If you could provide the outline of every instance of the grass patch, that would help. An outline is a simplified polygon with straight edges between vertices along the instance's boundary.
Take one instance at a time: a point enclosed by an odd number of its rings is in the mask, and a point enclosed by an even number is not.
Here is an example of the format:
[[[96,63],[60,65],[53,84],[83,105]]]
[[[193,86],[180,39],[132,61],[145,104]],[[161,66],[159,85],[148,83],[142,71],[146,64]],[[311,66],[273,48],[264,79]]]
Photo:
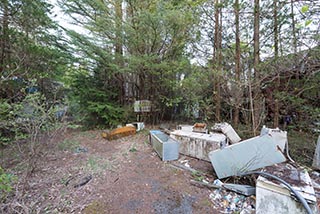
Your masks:
[[[197,171],[193,171],[195,172],[191,172],[193,173],[191,174],[194,179],[194,180],[199,181],[201,181],[206,178],[199,172]]]
[[[291,129],[288,133],[289,152],[292,158],[299,163],[310,167],[312,164],[314,153],[315,152],[317,137],[319,137],[315,134],[303,132],[292,130]]]
[[[107,170],[111,171],[115,171],[116,168],[112,162],[106,159],[105,159],[98,157],[92,156],[90,157],[89,157],[88,161],[87,161],[85,169],[93,174],[98,174],[102,173],[102,172]]]
[[[65,139],[64,141],[58,144],[58,149],[63,151],[67,151],[67,150],[71,151],[76,149],[76,148],[80,146],[80,142],[76,140],[70,139]]]

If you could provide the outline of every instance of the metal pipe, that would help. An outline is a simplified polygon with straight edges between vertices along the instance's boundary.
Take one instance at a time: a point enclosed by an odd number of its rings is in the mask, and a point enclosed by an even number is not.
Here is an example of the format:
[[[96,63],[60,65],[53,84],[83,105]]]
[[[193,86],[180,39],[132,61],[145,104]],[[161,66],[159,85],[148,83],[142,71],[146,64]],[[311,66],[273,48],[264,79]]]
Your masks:
[[[293,188],[290,184],[283,180],[278,177],[268,173],[264,172],[253,171],[253,172],[244,173],[239,176],[244,176],[253,174],[257,174],[269,177],[274,179],[280,182],[285,185],[285,186],[289,188],[289,189],[296,197],[302,204],[306,210],[308,214],[313,214],[313,213],[310,207],[305,199],[305,198],[302,197],[301,194],[294,189]]]

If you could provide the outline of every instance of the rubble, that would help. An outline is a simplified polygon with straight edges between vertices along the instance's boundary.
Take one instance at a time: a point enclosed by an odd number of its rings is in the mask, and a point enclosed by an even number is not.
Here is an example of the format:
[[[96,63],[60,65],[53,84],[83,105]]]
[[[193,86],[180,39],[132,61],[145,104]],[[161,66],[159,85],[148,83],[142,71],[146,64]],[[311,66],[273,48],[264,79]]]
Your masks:
[[[241,194],[247,196],[255,195],[256,189],[255,187],[248,185],[233,184],[231,183],[227,183],[223,184],[223,187],[228,190]]]
[[[136,128],[136,132],[138,132],[144,129],[145,127],[144,123],[142,122],[135,122],[131,123],[125,125],[127,126],[132,127],[135,127]]]
[[[301,213],[307,213],[305,207],[303,206],[301,201],[297,201],[296,197],[292,197],[292,192],[285,186],[277,180],[260,175],[257,180],[256,187],[256,213],[262,214],[265,213],[288,213],[292,214]],[[266,167],[263,171],[275,176],[280,179],[291,185],[291,187],[303,197],[308,204],[310,209],[312,213],[317,213],[317,202],[315,192],[312,183],[311,179],[307,171],[301,168],[298,168],[286,163],[281,163],[270,167]]]
[[[215,209],[224,211],[221,213],[230,213],[251,214],[255,213],[255,198],[253,197],[246,197],[242,195],[240,195],[234,192],[230,192],[226,190],[222,189],[217,189],[211,192],[209,196],[213,204]]]
[[[197,123],[193,126],[187,125],[179,125],[177,130],[170,132],[170,137],[159,131],[155,130],[150,131],[150,137],[152,145],[160,157],[164,160],[173,160],[178,158],[178,153],[197,158],[206,161],[210,161],[218,178],[214,180],[206,178],[206,173],[201,173],[198,179],[189,181],[192,184],[214,189],[209,196],[216,210],[223,210],[222,213],[238,213],[242,214],[253,213],[317,213],[317,204],[316,193],[312,185],[317,184],[317,188],[320,187],[315,181],[311,180],[307,172],[299,167],[284,163],[288,159],[292,161],[288,154],[288,147],[287,132],[279,129],[271,129],[264,126],[261,131],[260,135],[243,141],[228,123],[218,123],[211,129],[219,133],[207,133],[207,129],[206,124]],[[252,175],[253,174],[261,175],[255,177],[256,181],[256,187],[248,185],[234,183],[225,183],[219,179],[234,176]],[[172,163],[172,167],[190,171],[192,174],[198,171],[192,168],[186,160],[179,162],[184,165]],[[319,170],[320,166],[320,136],[315,154],[313,167]],[[175,147],[164,149],[167,141],[172,142]],[[174,158],[168,156],[170,150],[175,152]],[[266,178],[266,172],[272,173]],[[283,152],[287,151],[287,157]]]

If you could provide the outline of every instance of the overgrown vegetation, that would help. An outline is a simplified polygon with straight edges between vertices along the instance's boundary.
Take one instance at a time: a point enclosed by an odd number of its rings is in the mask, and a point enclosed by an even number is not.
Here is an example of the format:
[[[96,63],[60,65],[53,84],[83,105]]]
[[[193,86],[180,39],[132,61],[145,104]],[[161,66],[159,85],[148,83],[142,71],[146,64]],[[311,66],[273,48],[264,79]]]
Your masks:
[[[12,184],[13,177],[0,167],[0,194],[3,190],[3,200],[12,195],[11,186],[16,185],[20,192],[17,201],[24,197],[28,184],[28,179],[36,169],[38,158],[47,154],[42,148],[44,136],[53,136],[65,129],[67,122],[69,127],[100,128],[110,128],[137,120],[132,104],[137,100],[149,100],[152,104],[151,113],[143,115],[146,123],[153,123],[166,120],[214,123],[225,121],[232,124],[244,138],[256,135],[263,124],[288,130],[290,147],[300,163],[309,165],[320,121],[320,78],[319,13],[320,3],[316,1],[280,1],[216,0],[103,0],[57,0],[57,5],[62,11],[56,17],[69,17],[76,26],[75,31],[59,24],[52,15],[54,6],[46,0],[1,0],[0,6],[0,148],[11,148],[22,154],[21,147],[25,148],[22,160],[25,171],[17,178],[20,184]],[[76,139],[61,140],[58,149],[72,151],[80,145]],[[89,160],[88,166],[95,168],[95,160]],[[134,145],[128,152],[138,152]]]

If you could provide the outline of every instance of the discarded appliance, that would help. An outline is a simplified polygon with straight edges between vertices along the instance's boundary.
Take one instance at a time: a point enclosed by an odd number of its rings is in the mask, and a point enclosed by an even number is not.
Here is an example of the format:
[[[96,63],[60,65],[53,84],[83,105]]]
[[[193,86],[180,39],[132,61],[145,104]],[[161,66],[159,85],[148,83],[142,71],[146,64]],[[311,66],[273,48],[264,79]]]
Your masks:
[[[223,186],[225,189],[230,190],[237,193],[247,196],[255,195],[256,191],[256,188],[252,186],[248,185],[234,184],[228,183],[224,183]]]
[[[166,134],[159,130],[151,130],[150,133],[150,141],[153,148],[157,153],[163,161],[167,161],[176,160],[179,158],[179,145],[180,143],[170,137]]]
[[[320,137],[319,135],[317,142],[317,144],[314,155],[312,167],[315,169],[320,170]]]
[[[301,202],[296,200],[296,198],[292,196],[291,191],[285,186],[277,180],[260,175],[257,180],[256,187],[256,213],[259,214],[280,213],[293,214],[307,213],[306,209]],[[317,209],[317,205],[314,188],[313,188],[311,180],[307,171],[303,169],[298,169],[294,167],[289,164],[282,163],[274,166],[266,167],[263,171],[273,175],[274,175],[287,183],[297,192],[304,198],[312,213],[318,213]]]
[[[273,129],[268,128],[265,126],[263,126],[260,133],[260,136],[267,134],[274,138],[274,139],[277,143],[281,149],[283,152],[284,150],[288,139],[287,136],[287,132],[285,131],[280,130],[279,128]]]
[[[279,146],[275,139],[268,135],[263,135],[263,136],[251,138],[236,144],[231,145],[219,150],[209,152],[209,158],[217,175],[219,179],[240,174],[257,169],[286,161],[286,158],[280,149],[278,148]]]
[[[207,134],[192,132],[183,130],[176,130],[172,132],[171,131],[170,135],[172,138],[180,142],[180,146],[179,151],[182,154],[187,155],[201,159],[201,160],[210,161],[208,157],[209,152],[215,150],[225,147],[227,144],[226,136],[222,134],[219,133]]]
[[[225,122],[226,123],[216,123],[212,128],[213,131],[216,131],[221,132],[226,135],[229,140],[230,140],[231,144],[237,143],[242,140],[236,132],[231,125]]]
[[[193,132],[193,126],[191,125],[178,125],[177,129],[183,131],[189,132]]]
[[[136,133],[136,128],[134,127],[127,126],[123,127],[117,128],[109,132],[104,132],[102,133],[102,137],[108,139],[108,140],[112,140],[120,138],[131,135],[135,135]]]
[[[205,123],[195,123],[192,130],[193,132],[206,133],[206,134],[208,133],[207,126]]]
[[[145,127],[144,123],[142,122],[134,122],[132,123],[126,124],[126,126],[128,126],[135,127],[137,132],[138,132],[144,129]]]

